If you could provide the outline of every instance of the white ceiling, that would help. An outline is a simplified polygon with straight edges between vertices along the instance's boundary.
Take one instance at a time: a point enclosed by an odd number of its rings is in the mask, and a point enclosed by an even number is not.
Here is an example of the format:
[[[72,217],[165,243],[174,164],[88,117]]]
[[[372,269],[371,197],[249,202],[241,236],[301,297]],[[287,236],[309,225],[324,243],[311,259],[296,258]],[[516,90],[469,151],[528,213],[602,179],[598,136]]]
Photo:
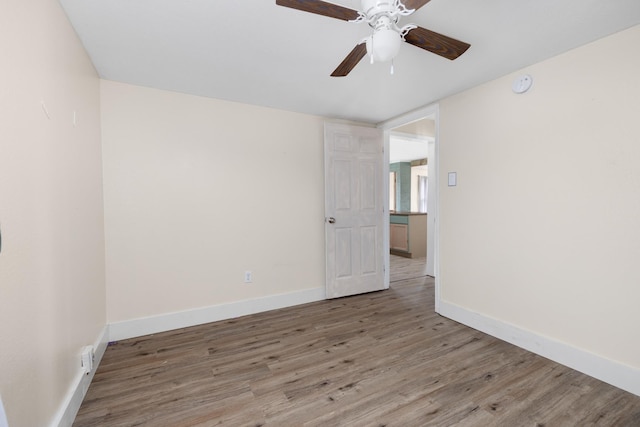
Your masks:
[[[358,42],[370,33],[367,24],[356,24],[279,6],[272,0],[60,0],[102,78],[138,85],[336,118],[378,123],[434,102],[442,98],[509,73],[602,37],[640,23],[640,0],[433,0],[412,15],[401,20],[401,25],[412,23],[471,44],[471,48],[457,60],[450,61],[405,43],[395,61],[395,75],[389,75],[389,64],[370,64],[365,57],[346,78],[329,77],[331,73]],[[338,4],[359,10],[360,0],[334,0]]]
[[[428,155],[428,138],[422,138],[417,136],[411,137],[403,135],[397,135],[391,134],[389,141],[389,163],[404,162],[410,162],[414,160],[425,159]]]

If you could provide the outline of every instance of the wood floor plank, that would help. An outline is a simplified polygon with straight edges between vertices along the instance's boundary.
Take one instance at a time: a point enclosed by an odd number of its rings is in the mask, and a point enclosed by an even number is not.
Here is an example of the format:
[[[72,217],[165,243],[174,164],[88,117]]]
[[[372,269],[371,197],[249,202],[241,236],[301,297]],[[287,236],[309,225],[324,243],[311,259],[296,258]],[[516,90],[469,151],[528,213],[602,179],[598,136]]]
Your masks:
[[[437,315],[433,310],[433,279],[425,276],[424,260],[392,257],[391,290],[315,303],[116,342],[109,345],[75,421],[74,427],[107,426],[252,426],[533,426],[640,426],[640,398],[531,353]]]

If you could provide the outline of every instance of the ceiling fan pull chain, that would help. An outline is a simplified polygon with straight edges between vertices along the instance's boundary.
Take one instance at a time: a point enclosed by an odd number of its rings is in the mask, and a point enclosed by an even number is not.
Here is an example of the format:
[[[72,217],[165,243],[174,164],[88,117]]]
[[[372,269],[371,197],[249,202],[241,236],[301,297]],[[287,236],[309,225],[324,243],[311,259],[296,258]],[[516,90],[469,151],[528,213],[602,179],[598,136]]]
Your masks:
[[[374,55],[373,40],[373,36],[370,36],[369,39],[370,50],[369,54],[370,58],[370,64],[374,64]]]
[[[391,61],[390,74],[393,75],[394,75],[394,60],[392,59]]]

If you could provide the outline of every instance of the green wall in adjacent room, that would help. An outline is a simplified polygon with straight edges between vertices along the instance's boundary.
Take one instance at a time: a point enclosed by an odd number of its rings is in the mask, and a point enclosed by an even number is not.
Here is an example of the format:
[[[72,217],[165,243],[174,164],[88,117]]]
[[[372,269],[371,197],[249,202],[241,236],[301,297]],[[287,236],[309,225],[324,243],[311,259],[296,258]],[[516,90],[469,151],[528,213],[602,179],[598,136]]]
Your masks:
[[[396,211],[403,211],[408,212],[411,208],[411,162],[399,162],[390,164],[390,172],[396,172]]]

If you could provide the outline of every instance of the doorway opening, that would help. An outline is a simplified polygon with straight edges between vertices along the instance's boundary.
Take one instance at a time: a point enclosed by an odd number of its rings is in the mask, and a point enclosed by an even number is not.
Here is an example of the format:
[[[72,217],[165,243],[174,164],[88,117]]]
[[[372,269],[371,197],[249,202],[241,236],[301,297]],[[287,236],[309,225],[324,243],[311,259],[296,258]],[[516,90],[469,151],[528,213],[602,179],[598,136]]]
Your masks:
[[[394,179],[389,181],[389,197],[395,197],[395,201],[390,199],[389,226],[389,285],[403,280],[427,276],[435,277],[435,253],[437,177],[435,151],[437,128],[437,114],[435,110],[417,118],[414,115],[405,119],[399,119],[392,124],[385,126],[388,149],[388,162],[390,174]]]

